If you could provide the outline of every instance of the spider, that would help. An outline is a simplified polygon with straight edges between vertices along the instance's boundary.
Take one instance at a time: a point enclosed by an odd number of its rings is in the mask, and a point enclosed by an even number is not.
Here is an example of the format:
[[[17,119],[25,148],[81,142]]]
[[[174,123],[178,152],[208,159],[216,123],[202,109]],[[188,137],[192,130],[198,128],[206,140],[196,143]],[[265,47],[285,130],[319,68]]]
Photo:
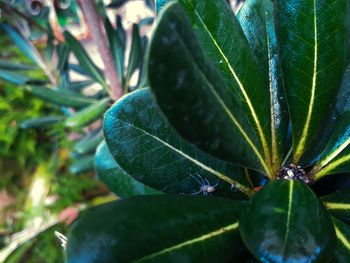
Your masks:
[[[206,196],[209,195],[213,196],[212,195],[212,193],[216,191],[216,187],[218,186],[219,182],[219,180],[215,185],[211,185],[209,181],[205,178],[204,179],[199,175],[201,174],[196,173],[196,175],[200,178],[197,178],[191,174],[189,172],[188,175],[190,175],[200,186],[200,190],[194,193],[191,194],[194,195],[201,193]]]

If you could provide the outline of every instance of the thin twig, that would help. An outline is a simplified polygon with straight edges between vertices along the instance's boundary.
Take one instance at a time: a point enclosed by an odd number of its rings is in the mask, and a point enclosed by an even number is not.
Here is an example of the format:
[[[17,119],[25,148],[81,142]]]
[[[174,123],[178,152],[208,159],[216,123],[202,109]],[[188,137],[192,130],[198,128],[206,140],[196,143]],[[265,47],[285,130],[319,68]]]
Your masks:
[[[102,18],[98,12],[96,4],[93,0],[80,0],[78,1],[83,13],[89,29],[91,33],[93,40],[97,47],[103,63],[104,65],[104,71],[105,75],[110,87],[113,99],[116,100],[120,98],[123,94],[123,91],[120,80],[116,72],[115,67],[114,60],[112,56],[109,44],[107,38]]]

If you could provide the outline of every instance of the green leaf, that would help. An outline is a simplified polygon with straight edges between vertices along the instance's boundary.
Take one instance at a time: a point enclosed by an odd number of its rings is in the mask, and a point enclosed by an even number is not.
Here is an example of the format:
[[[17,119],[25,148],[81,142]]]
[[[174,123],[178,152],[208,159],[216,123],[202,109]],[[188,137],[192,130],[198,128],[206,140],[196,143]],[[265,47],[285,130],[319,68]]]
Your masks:
[[[25,75],[17,73],[12,71],[1,69],[0,70],[0,78],[15,84],[20,85],[24,85],[29,79],[29,77]]]
[[[75,159],[71,165],[70,164],[69,169],[70,173],[77,175],[75,174],[77,174],[86,172],[90,170],[93,170],[94,166],[94,155],[87,155],[89,156],[84,156],[78,159]]]
[[[101,142],[96,151],[95,158],[95,169],[98,176],[108,187],[114,193],[123,198],[135,195],[156,194],[157,191],[148,187],[137,181],[127,174],[116,162],[110,152],[105,141]]]
[[[125,49],[124,51],[125,46],[120,43],[117,32],[118,31],[114,30],[107,16],[104,21],[104,23],[111,51],[114,59],[115,67],[117,73],[120,79],[124,78],[123,74],[124,70],[124,55]]]
[[[103,134],[101,130],[96,131],[98,132],[90,133],[82,139],[75,144],[72,150],[71,154],[73,158],[77,156],[95,152],[95,151],[97,147],[103,139]]]
[[[89,80],[77,81],[72,81],[70,84],[70,89],[75,92],[79,92],[86,88],[96,82],[93,80],[91,80],[87,79]]]
[[[61,73],[68,67],[69,51],[70,51],[68,45],[63,43],[59,43],[61,44],[57,45],[57,51],[58,61],[57,70]]]
[[[8,61],[0,60],[0,69],[2,69],[12,71],[27,71],[31,70],[36,69],[36,66],[32,65],[29,65],[21,63],[21,64],[9,62]]]
[[[137,24],[133,24],[132,35],[132,39],[127,69],[124,86],[125,89],[129,86],[129,82],[132,75],[140,64],[142,56],[142,44],[139,30],[139,26]]]
[[[252,194],[252,190],[247,187],[248,183],[242,169],[206,154],[180,137],[172,127],[162,115],[148,89],[139,89],[122,98],[105,113],[104,132],[107,144],[113,156],[122,169],[139,181],[151,187],[164,192],[189,194],[198,192],[201,186],[198,181],[207,180],[212,186],[219,182],[213,195],[234,198],[243,197],[235,191],[236,189],[248,195]],[[236,188],[231,189],[232,185]]]
[[[95,65],[86,52],[79,42],[67,31],[65,31],[64,34],[65,40],[66,40],[69,47],[72,51],[76,57],[79,63],[83,70],[87,72],[90,76],[98,82],[106,89],[107,85],[104,78],[103,72]]]
[[[262,129],[262,123],[266,129],[270,126],[269,91],[261,86],[257,68],[245,37],[226,2],[222,0],[216,1],[183,1],[188,11],[199,40],[205,48],[204,55],[184,11],[178,4],[172,3],[163,11],[151,40],[149,56],[149,81],[158,103],[172,125],[187,139],[195,143],[201,148],[219,157],[246,167],[265,172],[268,176],[272,177],[269,154],[266,137]],[[206,56],[211,55],[210,59],[220,70],[220,75]],[[224,38],[219,35],[221,31],[226,33]],[[255,110],[258,104],[259,111]]]
[[[252,49],[263,80],[264,87],[269,87],[271,102],[271,143],[270,147],[272,156],[272,164],[275,173],[279,170],[286,151],[285,146],[288,124],[289,121],[287,111],[287,107],[284,92],[284,86],[282,74],[281,64],[275,32],[274,19],[274,8],[273,3],[269,0],[247,0],[240,9],[237,17]]]
[[[342,220],[347,223],[350,223],[350,190],[349,188],[345,188],[337,191],[333,193],[322,198],[322,202],[323,201],[325,206],[332,215]]]
[[[277,1],[277,33],[279,40],[280,48],[283,59],[283,66],[286,85],[286,91],[293,131],[293,163],[299,163],[306,149],[314,146],[312,140],[318,137],[323,128],[323,124],[330,120],[330,113],[335,103],[336,95],[339,89],[346,64],[346,46],[347,34],[346,21],[350,14],[347,0],[317,0],[309,1],[291,0],[289,1]]]
[[[271,183],[254,195],[247,209],[242,215],[240,219],[240,231],[244,242],[251,252],[260,260],[264,262],[327,262],[332,255],[335,243],[335,235],[333,225],[329,215],[315,195],[309,188],[299,181],[278,180]]]
[[[123,26],[122,20],[121,16],[117,15],[116,17],[116,21],[117,29],[116,28],[117,36],[117,43],[119,44],[120,48],[119,54],[120,58],[120,63],[123,67],[124,70],[125,51],[126,50],[127,34]]]
[[[45,117],[35,118],[27,120],[24,121],[20,123],[19,127],[22,129],[30,129],[32,128],[37,129],[49,127],[59,122],[64,120],[66,118],[63,116],[47,116]]]
[[[155,0],[156,10],[157,13],[159,13],[167,3],[171,1],[172,0]]]
[[[40,68],[44,69],[47,67],[46,66],[37,50],[36,49],[29,41],[22,36],[15,30],[6,23],[2,23],[1,26],[11,38],[12,40],[25,56],[29,58],[32,62],[36,63]]]
[[[83,214],[73,226],[68,236],[67,258],[69,263],[82,262],[96,262],[97,257],[99,262],[210,262],[231,262],[238,258],[244,260],[245,249],[242,245],[238,230],[238,222],[237,218],[242,207],[240,203],[223,199],[166,195],[152,196],[134,197],[109,203],[90,210]]]
[[[349,124],[350,120],[350,65],[348,65],[343,78],[343,83],[341,89],[338,94],[336,108],[332,120],[328,125],[328,130],[331,130],[324,139],[319,139],[320,141],[319,145],[322,146],[323,151],[315,157],[314,162],[318,161],[310,172],[315,175],[315,180],[318,180],[330,174],[346,172],[350,172],[350,138],[349,140],[350,132],[350,128]]]
[[[105,98],[88,107],[85,108],[66,119],[65,124],[66,127],[82,127],[91,123],[102,117],[103,113],[105,112],[108,107],[110,100],[109,98]]]
[[[316,181],[325,175],[327,175],[334,172],[325,168],[336,159],[342,151],[337,150],[341,145],[344,148],[343,142],[337,139],[342,138],[345,131],[346,133],[347,113],[349,111],[350,85],[350,65],[348,65],[345,71],[340,89],[337,95],[337,100],[335,106],[333,106],[332,114],[330,120],[323,124],[322,131],[319,137],[315,138],[312,142],[313,147],[306,150],[303,157],[303,163],[310,164],[315,164],[310,174],[316,175],[314,176]],[[340,165],[339,168],[342,169],[344,165]],[[322,171],[319,175],[320,170],[329,170],[327,171]],[[344,167],[346,172],[346,161]]]
[[[40,86],[36,86],[32,85],[33,86],[26,86],[25,89],[35,96],[45,101],[46,102],[55,104],[61,106],[63,106],[79,108],[85,107],[97,102],[96,100],[91,99],[83,97],[82,96],[75,93],[69,92],[67,91],[44,87]]]
[[[332,217],[334,225],[337,239],[337,243],[336,248],[334,253],[334,257],[331,262],[340,262],[338,263],[346,262],[349,260],[350,256],[350,229],[349,225],[345,224],[338,220]]]

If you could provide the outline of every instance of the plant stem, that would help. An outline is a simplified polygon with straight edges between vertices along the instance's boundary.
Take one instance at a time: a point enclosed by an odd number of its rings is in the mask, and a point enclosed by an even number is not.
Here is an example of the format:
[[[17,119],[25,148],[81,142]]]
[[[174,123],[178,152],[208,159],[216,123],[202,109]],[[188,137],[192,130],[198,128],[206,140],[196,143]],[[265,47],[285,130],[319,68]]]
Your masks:
[[[120,81],[115,69],[115,65],[107,38],[102,18],[98,12],[96,4],[93,0],[78,0],[80,6],[84,15],[89,30],[90,30],[93,40],[97,47],[101,58],[104,65],[104,72],[107,80],[109,84],[111,90],[112,98],[115,100],[119,99],[123,94],[123,89]]]

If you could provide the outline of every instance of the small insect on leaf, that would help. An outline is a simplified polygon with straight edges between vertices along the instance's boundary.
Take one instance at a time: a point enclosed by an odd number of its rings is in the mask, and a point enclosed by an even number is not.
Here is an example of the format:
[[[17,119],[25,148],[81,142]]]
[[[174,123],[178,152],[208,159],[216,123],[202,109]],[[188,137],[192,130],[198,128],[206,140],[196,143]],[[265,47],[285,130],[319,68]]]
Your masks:
[[[212,195],[212,193],[216,191],[216,187],[218,186],[219,182],[219,180],[215,185],[211,185],[209,181],[205,178],[203,179],[200,174],[196,173],[196,176],[193,175],[189,173],[187,174],[192,177],[200,186],[200,190],[196,192],[192,193],[192,195],[194,195],[202,193],[202,194],[207,196],[208,195]]]

